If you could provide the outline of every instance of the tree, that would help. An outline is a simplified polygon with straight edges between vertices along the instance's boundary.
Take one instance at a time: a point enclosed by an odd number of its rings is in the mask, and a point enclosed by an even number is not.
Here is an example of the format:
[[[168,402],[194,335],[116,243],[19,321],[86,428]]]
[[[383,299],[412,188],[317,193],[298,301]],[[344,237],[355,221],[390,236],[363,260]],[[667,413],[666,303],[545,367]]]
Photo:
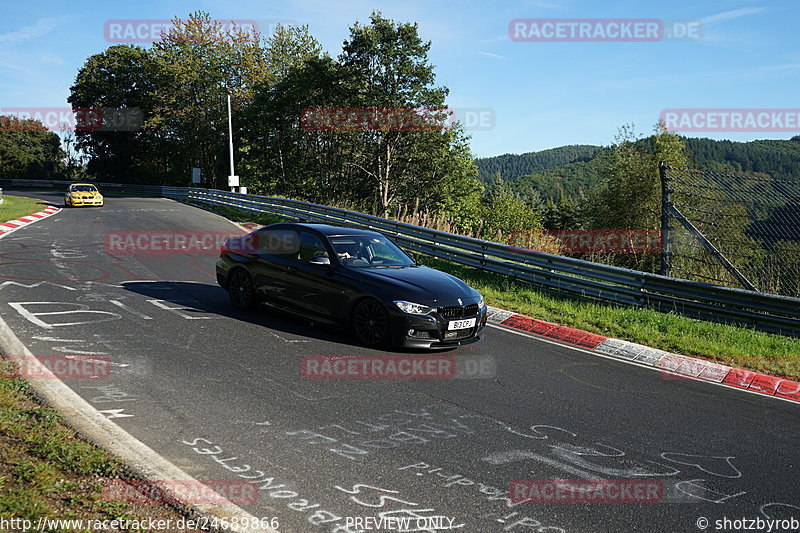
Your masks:
[[[153,61],[147,51],[138,46],[116,45],[101,53],[90,56],[78,73],[67,100],[76,111],[122,109],[132,121],[123,127],[124,131],[77,127],[73,147],[89,156],[87,171],[95,177],[120,181],[143,181],[147,183],[159,183],[165,173],[169,173],[170,164],[175,153],[175,143],[161,137],[144,127],[144,121],[152,116],[155,105],[156,76]]]
[[[445,219],[458,230],[466,232],[473,232],[480,226],[481,202],[484,186],[477,178],[477,170],[465,135],[460,124],[455,124],[452,129],[442,132],[421,133],[413,136],[419,144],[413,152],[417,155],[411,162],[408,174],[414,178],[398,191],[397,198],[406,205],[414,205],[413,211],[426,210],[433,210],[439,218]]]
[[[63,146],[65,150],[64,167],[63,173],[66,179],[73,181],[88,181],[87,161],[88,157],[85,153],[78,148],[78,143],[75,131],[67,131],[62,138]]]
[[[513,194],[505,181],[497,173],[493,178],[493,182],[484,199],[482,214],[482,219],[484,223],[483,237],[489,239],[503,239],[516,232],[542,229],[542,223],[541,216]]]
[[[354,107],[370,107],[399,110],[444,108],[448,89],[434,86],[435,76],[433,68],[426,57],[432,45],[419,37],[417,24],[405,23],[398,24],[382,17],[378,11],[370,15],[370,25],[363,26],[358,23],[351,27],[349,40],[345,41],[339,60],[344,73],[343,85],[350,96],[348,104]],[[431,139],[436,132],[387,131],[373,130],[358,134],[363,147],[350,164],[358,169],[375,184],[376,199],[382,216],[388,216],[390,206],[398,201],[398,192],[409,186],[413,186],[412,162],[425,158],[425,142],[417,142],[421,139]]]
[[[207,186],[217,186],[220,176],[227,174],[227,95],[231,96],[233,110],[237,111],[253,93],[254,87],[269,75],[259,34],[247,32],[235,26],[231,29],[223,28],[222,23],[211,19],[209,13],[197,12],[191,14],[187,20],[174,19],[171,31],[159,42],[154,44],[151,54],[154,61],[157,81],[154,93],[155,106],[145,125],[164,139],[176,139],[180,146],[176,166],[171,169],[173,176],[188,176],[189,167],[200,167]]]
[[[245,168],[254,175],[248,183],[253,190],[295,197],[317,202],[330,203],[332,198],[339,204],[387,216],[393,211],[413,215],[434,211],[460,227],[476,225],[482,187],[475,178],[477,173],[463,128],[459,124],[445,128],[443,108],[446,89],[433,86],[434,75],[426,57],[430,43],[424,43],[418,38],[416,25],[394,23],[373,12],[369,26],[354,25],[338,59],[330,58],[304,28],[293,28],[278,32],[267,44],[270,69],[276,76],[258,86],[246,111]],[[315,127],[308,117],[328,118],[338,110],[367,111],[379,116],[383,110],[395,110],[404,115],[419,112],[430,127],[411,129],[384,127],[380,124],[365,122],[352,129]]]
[[[336,63],[322,52],[321,46],[308,32],[308,27],[279,27],[267,42],[265,51],[269,75],[254,87],[253,95],[242,111],[242,155],[243,183],[251,190],[272,194],[297,196],[312,200],[318,192],[332,192],[326,183],[335,183],[327,173],[334,165],[322,165],[323,151],[318,136],[301,128],[300,119],[304,109],[317,105],[335,105],[338,99],[336,93],[338,72]],[[341,169],[343,162],[334,167]]]
[[[686,151],[684,139],[676,134],[668,132],[662,123],[656,126],[656,133],[650,143],[642,142],[641,136],[635,134],[633,124],[625,124],[620,128],[613,145],[601,155],[600,170],[603,182],[594,192],[591,216],[592,228],[629,229],[656,229],[660,227],[661,198],[661,189],[658,165],[662,161],[670,165],[683,168],[688,167],[690,162]]]
[[[44,178],[49,165],[59,172],[63,171],[63,160],[65,154],[61,147],[58,134],[48,131],[41,121],[21,119],[13,116],[0,115],[0,177],[11,178]]]
[[[321,44],[309,33],[308,25],[296,26],[287,26],[278,24],[266,42],[264,54],[268,75],[266,79],[269,84],[273,85],[284,79],[292,72],[303,67],[310,61],[325,57]]]

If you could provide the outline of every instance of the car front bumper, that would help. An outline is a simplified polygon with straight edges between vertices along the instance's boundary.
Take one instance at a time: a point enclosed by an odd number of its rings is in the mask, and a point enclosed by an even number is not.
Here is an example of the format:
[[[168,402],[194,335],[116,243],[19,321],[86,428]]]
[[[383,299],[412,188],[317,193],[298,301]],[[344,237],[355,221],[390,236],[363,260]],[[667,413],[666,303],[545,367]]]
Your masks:
[[[94,199],[83,199],[71,198],[69,201],[71,205],[76,207],[83,206],[104,206],[104,199],[100,198],[101,199],[92,198]]]
[[[447,327],[450,320],[443,317],[436,312],[429,315],[415,315],[403,313],[399,310],[395,313],[390,307],[391,331],[391,344],[398,347],[424,349],[445,349],[478,342],[486,324],[488,307],[484,305],[477,314],[461,317],[461,319],[476,318],[476,325],[467,329],[448,332]]]

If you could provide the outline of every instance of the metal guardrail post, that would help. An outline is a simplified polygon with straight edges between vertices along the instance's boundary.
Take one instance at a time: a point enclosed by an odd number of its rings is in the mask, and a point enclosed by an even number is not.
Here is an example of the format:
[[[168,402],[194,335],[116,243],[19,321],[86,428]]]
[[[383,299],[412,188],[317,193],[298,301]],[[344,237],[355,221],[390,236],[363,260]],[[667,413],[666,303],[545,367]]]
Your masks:
[[[671,271],[671,258],[672,254],[671,250],[670,233],[670,219],[671,213],[670,208],[672,204],[671,195],[672,191],[670,187],[669,180],[668,167],[665,162],[660,162],[659,169],[662,193],[661,212],[661,246],[660,269],[660,274],[664,276],[669,276]]]
[[[745,289],[752,291],[757,291],[757,288],[721,253],[717,247],[706,238],[704,234],[697,229],[673,204],[670,208],[670,212],[696,239],[713,257],[717,259],[728,272],[740,282]]]

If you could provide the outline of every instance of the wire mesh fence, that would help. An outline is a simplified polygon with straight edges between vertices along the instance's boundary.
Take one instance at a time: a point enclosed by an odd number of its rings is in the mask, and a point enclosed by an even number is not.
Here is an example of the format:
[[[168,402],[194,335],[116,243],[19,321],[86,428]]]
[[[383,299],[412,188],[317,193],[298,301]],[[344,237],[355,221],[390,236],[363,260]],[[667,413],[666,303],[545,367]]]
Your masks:
[[[727,174],[662,166],[661,176],[665,194],[663,206],[662,231],[668,233],[668,247],[661,273],[687,279],[795,297],[800,296],[800,178],[776,178],[764,175]]]

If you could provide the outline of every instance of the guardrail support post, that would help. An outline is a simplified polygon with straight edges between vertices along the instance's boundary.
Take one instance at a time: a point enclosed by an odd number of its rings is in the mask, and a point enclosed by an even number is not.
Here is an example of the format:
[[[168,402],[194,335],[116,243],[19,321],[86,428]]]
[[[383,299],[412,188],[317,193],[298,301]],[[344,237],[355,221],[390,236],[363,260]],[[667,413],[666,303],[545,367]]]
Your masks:
[[[671,260],[670,225],[670,218],[671,214],[670,207],[672,203],[671,196],[672,191],[669,184],[670,179],[668,173],[668,167],[665,162],[659,162],[659,171],[662,191],[661,214],[661,246],[660,269],[660,275],[669,276],[671,272]]]

